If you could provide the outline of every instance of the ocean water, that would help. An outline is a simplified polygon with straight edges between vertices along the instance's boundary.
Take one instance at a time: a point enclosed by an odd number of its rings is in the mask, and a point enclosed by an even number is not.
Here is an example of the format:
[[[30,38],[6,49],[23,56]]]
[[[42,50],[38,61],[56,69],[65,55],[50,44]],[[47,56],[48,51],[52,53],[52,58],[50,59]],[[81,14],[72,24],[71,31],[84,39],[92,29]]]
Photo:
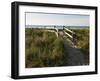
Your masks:
[[[88,26],[67,26],[67,28],[72,29],[85,29],[90,27]]]
[[[89,28],[89,26],[70,26],[58,25],[27,25],[24,27],[29,28],[41,28],[54,29],[55,27],[59,29],[63,29],[63,27],[71,29],[80,29]]]

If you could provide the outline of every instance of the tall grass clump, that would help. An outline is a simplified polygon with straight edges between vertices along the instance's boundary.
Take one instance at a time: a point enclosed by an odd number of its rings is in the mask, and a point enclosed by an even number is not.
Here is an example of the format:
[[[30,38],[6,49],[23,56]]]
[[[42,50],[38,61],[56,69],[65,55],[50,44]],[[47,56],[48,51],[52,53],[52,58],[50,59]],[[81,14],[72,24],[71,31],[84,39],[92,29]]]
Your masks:
[[[60,65],[59,66],[63,65],[63,60],[61,59],[65,59],[63,57],[64,48],[62,40],[59,38],[57,38],[54,32],[50,32],[44,29],[39,30],[39,29],[26,28],[25,31],[25,62],[26,68],[41,67],[47,67],[56,66]]]

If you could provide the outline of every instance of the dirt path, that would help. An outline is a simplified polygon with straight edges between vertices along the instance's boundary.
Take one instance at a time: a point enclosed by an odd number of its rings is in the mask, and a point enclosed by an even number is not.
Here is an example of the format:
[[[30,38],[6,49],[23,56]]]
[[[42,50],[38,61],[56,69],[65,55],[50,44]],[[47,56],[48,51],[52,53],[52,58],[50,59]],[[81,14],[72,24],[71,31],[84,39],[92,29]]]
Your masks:
[[[68,66],[75,65],[84,65],[85,62],[84,55],[79,49],[71,47],[67,44],[66,43],[65,41],[64,43],[65,49],[65,53],[66,61]]]
[[[64,62],[66,66],[70,66],[83,65],[85,64],[85,59],[84,55],[80,50],[80,49],[72,47],[74,46],[69,45],[69,41],[67,41],[62,35],[60,36],[64,43],[65,51],[64,50],[65,57],[64,55],[65,59],[65,62]]]

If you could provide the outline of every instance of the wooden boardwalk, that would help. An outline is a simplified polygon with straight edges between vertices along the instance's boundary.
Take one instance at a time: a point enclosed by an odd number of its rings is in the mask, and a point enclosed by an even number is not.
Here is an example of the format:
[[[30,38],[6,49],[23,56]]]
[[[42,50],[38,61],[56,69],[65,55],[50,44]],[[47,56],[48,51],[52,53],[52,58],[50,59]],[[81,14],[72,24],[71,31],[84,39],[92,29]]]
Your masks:
[[[75,37],[76,35],[74,34],[76,33],[71,30],[67,28],[63,27],[62,31],[61,29],[57,29],[55,26],[55,31],[56,29],[55,33],[58,38],[59,34],[63,34],[62,35],[66,40],[70,42],[70,43],[73,47],[77,47],[75,45],[76,41],[75,43],[76,39]]]
[[[57,30],[55,32],[56,36],[61,38],[64,44],[65,49],[64,54],[64,58],[65,56],[64,62],[65,64],[63,65],[68,66],[72,66],[83,65],[87,65],[85,58],[85,56],[80,49],[76,47],[74,39],[75,40],[76,40],[75,37],[76,36],[75,32],[74,32],[71,30],[67,28],[63,28],[63,30],[60,30],[56,28],[55,30]]]

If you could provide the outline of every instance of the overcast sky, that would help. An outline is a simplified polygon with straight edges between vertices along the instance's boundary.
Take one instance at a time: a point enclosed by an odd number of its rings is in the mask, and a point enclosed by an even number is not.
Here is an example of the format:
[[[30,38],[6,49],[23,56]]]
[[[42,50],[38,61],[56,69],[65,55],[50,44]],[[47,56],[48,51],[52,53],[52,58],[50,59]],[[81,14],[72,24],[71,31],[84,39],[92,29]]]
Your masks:
[[[25,17],[26,15],[26,25],[59,25],[74,26],[89,26],[89,16],[87,15],[82,15],[68,14],[54,14],[40,13],[26,13]]]

